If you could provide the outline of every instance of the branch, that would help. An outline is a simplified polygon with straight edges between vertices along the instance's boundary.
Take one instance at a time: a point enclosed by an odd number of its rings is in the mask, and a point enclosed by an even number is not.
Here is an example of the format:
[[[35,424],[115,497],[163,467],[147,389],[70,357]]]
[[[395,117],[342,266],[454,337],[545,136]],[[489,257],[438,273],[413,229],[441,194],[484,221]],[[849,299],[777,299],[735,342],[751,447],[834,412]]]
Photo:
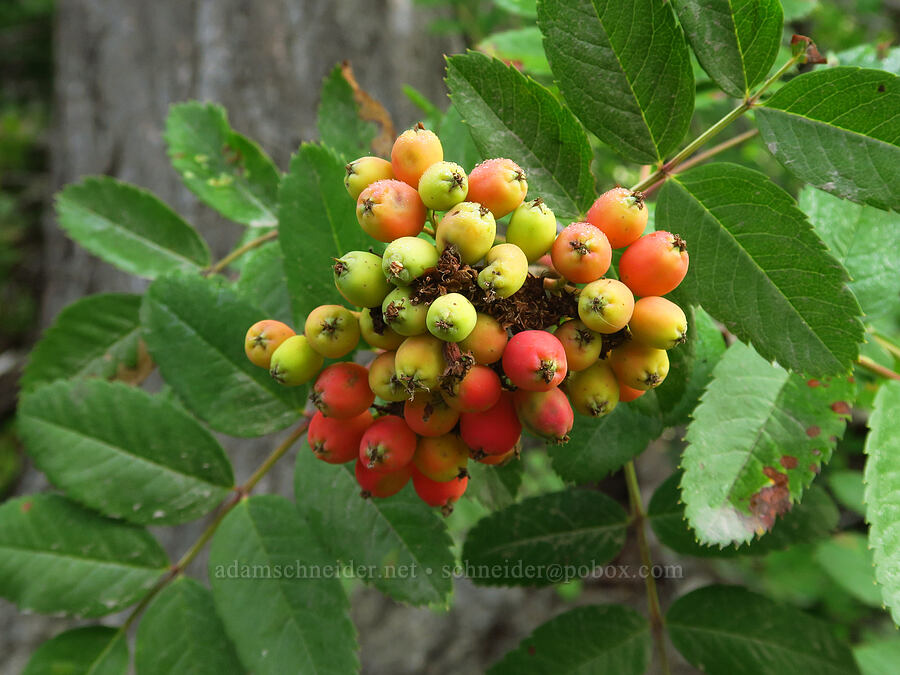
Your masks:
[[[860,356],[856,363],[860,366],[884,378],[900,381],[900,374],[883,366],[864,356]]]
[[[265,243],[274,239],[278,236],[278,230],[275,229],[250,241],[234,250],[219,261],[205,270],[203,274],[208,275],[219,273],[236,260],[248,252],[260,246]]]

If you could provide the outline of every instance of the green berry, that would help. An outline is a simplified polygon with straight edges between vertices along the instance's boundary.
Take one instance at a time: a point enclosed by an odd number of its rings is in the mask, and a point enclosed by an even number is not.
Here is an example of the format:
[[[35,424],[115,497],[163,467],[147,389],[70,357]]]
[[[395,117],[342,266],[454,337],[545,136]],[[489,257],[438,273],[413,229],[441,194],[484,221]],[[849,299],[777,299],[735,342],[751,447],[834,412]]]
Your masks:
[[[340,293],[350,304],[361,307],[374,307],[381,304],[383,299],[393,287],[385,280],[381,265],[381,257],[372,253],[360,251],[351,251],[335,261],[333,268],[335,285]]]
[[[295,335],[284,341],[273,354],[270,365],[270,375],[278,382],[286,386],[297,386],[305,383],[312,379],[324,364],[324,358],[312,348],[307,338],[303,335]]]
[[[418,192],[423,202],[428,208],[439,211],[446,211],[464,200],[468,191],[468,180],[465,172],[461,166],[452,162],[442,161],[431,165],[422,175],[418,184]]]
[[[398,334],[406,336],[420,335],[426,332],[426,318],[428,310],[424,303],[413,303],[412,292],[410,288],[401,286],[390,292],[384,299],[382,306],[382,313],[386,324]]]
[[[525,254],[529,262],[534,262],[550,250],[557,235],[557,222],[553,211],[539,198],[534,200],[522,203],[512,214],[506,233],[506,241],[519,247]]]
[[[382,270],[387,279],[392,283],[398,286],[407,286],[429,269],[433,268],[437,263],[439,255],[435,246],[426,240],[415,237],[402,237],[390,243],[385,250],[382,260]]]
[[[427,312],[427,328],[430,333],[439,339],[450,342],[459,342],[467,337],[474,329],[477,319],[477,313],[471,302],[461,294],[455,293],[450,293],[434,299]]]

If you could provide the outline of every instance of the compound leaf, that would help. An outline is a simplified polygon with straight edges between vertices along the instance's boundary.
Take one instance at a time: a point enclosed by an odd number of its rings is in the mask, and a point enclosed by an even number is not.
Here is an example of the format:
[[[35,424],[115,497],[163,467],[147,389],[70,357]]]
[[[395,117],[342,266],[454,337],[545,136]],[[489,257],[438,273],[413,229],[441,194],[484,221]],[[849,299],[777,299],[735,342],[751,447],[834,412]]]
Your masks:
[[[128,672],[129,656],[126,636],[123,632],[115,628],[104,626],[86,626],[64,632],[38,646],[21,675],[124,675]]]

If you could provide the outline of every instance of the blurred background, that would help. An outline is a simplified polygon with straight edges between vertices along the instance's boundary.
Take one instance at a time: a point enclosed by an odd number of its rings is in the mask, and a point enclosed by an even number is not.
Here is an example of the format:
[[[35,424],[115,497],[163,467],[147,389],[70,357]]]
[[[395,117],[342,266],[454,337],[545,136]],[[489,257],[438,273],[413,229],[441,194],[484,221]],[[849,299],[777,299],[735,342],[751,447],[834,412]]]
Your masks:
[[[143,282],[113,270],[67,240],[55,223],[51,201],[58,188],[87,174],[108,174],[150,189],[200,228],[218,258],[230,249],[243,231],[197,203],[169,165],[161,135],[169,103],[193,99],[224,104],[234,128],[258,141],[283,170],[299,142],[317,140],[316,114],[321,81],[337,63],[349,59],[360,85],[388,109],[398,131],[446,106],[442,56],[472,47],[504,59],[552,88],[552,80],[534,23],[535,0],[15,0],[0,0],[0,447],[0,499],[45,488],[44,478],[28,467],[12,427],[18,373],[32,344],[61,308],[85,294],[114,290],[141,291]],[[645,599],[642,580],[600,579],[538,590],[477,588],[463,581],[456,584],[454,609],[446,613],[403,607],[364,587],[355,588],[354,609],[365,673],[477,673],[514,646],[536,626],[575,603],[626,602],[643,610]],[[715,579],[741,581],[819,614],[851,641],[894,633],[874,589],[862,532],[861,423],[855,420],[823,480],[841,507],[842,538],[757,558],[707,561],[655,551],[656,562],[682,565],[677,577],[659,581],[664,600]],[[829,61],[900,70],[900,0],[783,0],[787,22],[785,46],[792,32],[811,36]],[[36,645],[73,622],[23,615],[0,599],[0,673],[18,673]],[[642,454],[638,467],[647,499],[676,463],[682,434],[675,431]],[[704,129],[732,106],[696,66],[698,93],[694,130]],[[755,166],[790,190],[798,188],[754,138],[721,157]],[[621,165],[617,157],[596,142],[595,174],[599,190],[635,181],[639,167]],[[523,494],[537,494],[559,486],[541,450],[529,452]],[[272,442],[228,440],[238,476],[246,475]],[[199,531],[201,523],[159,532],[168,549],[182,552]],[[475,501],[464,500],[448,524],[461,532],[485,512]],[[261,490],[291,492],[290,469],[268,477]],[[626,502],[621,476],[611,476],[600,488]],[[637,546],[632,541],[617,562],[638,564]],[[203,578],[205,562],[200,559],[191,571]]]

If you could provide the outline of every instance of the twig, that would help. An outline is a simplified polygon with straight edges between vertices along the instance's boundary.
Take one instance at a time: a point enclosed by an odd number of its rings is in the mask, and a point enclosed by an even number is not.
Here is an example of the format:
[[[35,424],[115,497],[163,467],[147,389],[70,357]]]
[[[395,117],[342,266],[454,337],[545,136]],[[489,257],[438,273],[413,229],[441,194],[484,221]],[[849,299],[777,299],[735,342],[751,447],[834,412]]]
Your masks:
[[[204,274],[209,275],[219,273],[236,260],[248,252],[260,246],[265,243],[274,239],[278,236],[278,230],[275,229],[250,241],[239,247],[205,270]]]
[[[900,374],[883,366],[864,356],[859,356],[856,364],[884,378],[896,380],[900,381]]]

